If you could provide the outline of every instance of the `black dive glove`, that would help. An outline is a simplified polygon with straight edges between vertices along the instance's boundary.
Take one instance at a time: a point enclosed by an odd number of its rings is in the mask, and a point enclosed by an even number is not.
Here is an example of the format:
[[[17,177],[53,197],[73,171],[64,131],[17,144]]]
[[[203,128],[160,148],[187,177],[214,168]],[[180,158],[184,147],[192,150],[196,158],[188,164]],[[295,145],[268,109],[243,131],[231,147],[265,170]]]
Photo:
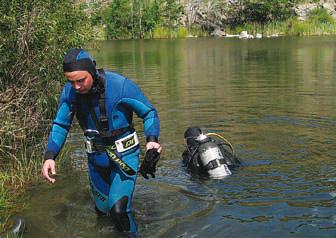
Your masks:
[[[144,159],[140,167],[139,171],[144,178],[147,179],[149,178],[147,174],[149,174],[153,177],[151,178],[155,178],[156,166],[156,165],[160,158],[160,155],[157,149],[153,148],[146,151],[146,154]]]

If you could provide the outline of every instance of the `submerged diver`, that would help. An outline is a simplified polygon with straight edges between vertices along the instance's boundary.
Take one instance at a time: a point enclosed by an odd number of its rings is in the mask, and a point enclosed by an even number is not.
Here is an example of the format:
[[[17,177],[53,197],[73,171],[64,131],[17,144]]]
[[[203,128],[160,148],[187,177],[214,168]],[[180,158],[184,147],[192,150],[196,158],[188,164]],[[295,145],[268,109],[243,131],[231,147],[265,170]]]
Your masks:
[[[238,159],[234,154],[233,147],[227,140],[218,134],[214,133],[203,134],[202,130],[198,127],[190,127],[185,131],[184,136],[184,140],[186,148],[182,155],[183,159],[183,164],[193,173],[198,174],[202,176],[207,176],[211,178],[222,178],[233,173],[230,171],[236,168],[242,163]],[[231,152],[226,149],[231,148]],[[211,137],[216,136],[217,138]]]
[[[85,145],[88,158],[88,167],[90,184],[95,204],[95,208],[98,214],[110,215],[119,231],[124,231],[131,235],[137,235],[137,227],[131,212],[131,203],[139,165],[139,141],[132,123],[133,119],[133,112],[143,119],[144,129],[146,140],[146,156],[139,171],[146,179],[148,174],[154,177],[155,170],[162,148],[158,142],[159,132],[159,121],[156,109],[152,105],[134,82],[117,73],[96,68],[96,64],[88,52],[82,49],[70,49],[66,54],[63,61],[63,71],[68,81],[65,85],[61,94],[58,110],[52,125],[45,154],[45,159],[42,169],[42,175],[49,183],[54,183],[55,179],[51,176],[55,174],[55,160],[65,142],[69,130],[74,116],[76,116],[80,126],[84,132],[86,139]]]

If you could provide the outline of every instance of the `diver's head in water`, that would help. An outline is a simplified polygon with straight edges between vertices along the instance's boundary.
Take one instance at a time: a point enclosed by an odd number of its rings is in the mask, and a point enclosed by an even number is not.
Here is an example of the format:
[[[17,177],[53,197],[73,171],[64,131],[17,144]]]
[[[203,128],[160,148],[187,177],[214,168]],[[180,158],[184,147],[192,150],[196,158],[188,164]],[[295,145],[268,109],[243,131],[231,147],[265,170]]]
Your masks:
[[[200,140],[205,137],[202,131],[199,127],[189,127],[184,133],[184,140],[185,144],[190,146],[198,142],[196,141],[199,140]]]
[[[190,127],[185,131],[184,136],[184,140],[186,147],[186,149],[183,154],[183,162],[192,172],[196,172],[200,175],[204,175],[213,178],[222,178],[227,176],[231,174],[231,169],[236,163],[232,161],[238,160],[234,156],[234,155],[225,149],[223,141],[215,139],[202,132],[202,130],[198,127]]]
[[[64,57],[63,64],[63,68],[64,74],[68,80],[71,84],[73,88],[75,88],[78,93],[83,94],[88,93],[96,84],[98,76],[95,62],[92,58],[88,52],[82,49],[73,48],[68,51]]]

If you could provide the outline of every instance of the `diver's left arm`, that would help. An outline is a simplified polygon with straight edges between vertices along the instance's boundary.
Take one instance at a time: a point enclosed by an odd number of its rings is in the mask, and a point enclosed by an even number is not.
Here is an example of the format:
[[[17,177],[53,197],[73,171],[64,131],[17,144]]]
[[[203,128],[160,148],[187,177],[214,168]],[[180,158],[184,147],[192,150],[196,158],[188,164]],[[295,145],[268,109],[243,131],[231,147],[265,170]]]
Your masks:
[[[153,148],[157,149],[160,154],[162,151],[162,147],[158,141],[160,129],[160,125],[157,111],[142,92],[138,86],[133,82],[131,80],[125,79],[125,81],[123,89],[121,102],[131,107],[134,112],[141,118],[143,119],[144,130],[146,138],[147,143],[146,144],[146,151]]]

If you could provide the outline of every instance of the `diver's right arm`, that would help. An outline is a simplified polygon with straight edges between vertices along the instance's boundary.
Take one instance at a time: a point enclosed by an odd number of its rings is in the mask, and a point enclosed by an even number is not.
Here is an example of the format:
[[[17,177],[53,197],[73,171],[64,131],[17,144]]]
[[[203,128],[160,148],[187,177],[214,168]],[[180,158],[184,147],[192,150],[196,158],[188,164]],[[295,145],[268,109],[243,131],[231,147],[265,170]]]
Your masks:
[[[43,178],[45,178],[48,182],[52,183],[56,182],[54,178],[50,177],[49,173],[55,176],[56,172],[55,159],[61,150],[64,144],[73,119],[73,114],[71,111],[71,104],[69,100],[69,92],[70,88],[67,84],[62,91],[58,109],[56,116],[52,124],[51,130],[49,135],[47,147],[46,146],[45,160],[43,164],[41,173]]]

